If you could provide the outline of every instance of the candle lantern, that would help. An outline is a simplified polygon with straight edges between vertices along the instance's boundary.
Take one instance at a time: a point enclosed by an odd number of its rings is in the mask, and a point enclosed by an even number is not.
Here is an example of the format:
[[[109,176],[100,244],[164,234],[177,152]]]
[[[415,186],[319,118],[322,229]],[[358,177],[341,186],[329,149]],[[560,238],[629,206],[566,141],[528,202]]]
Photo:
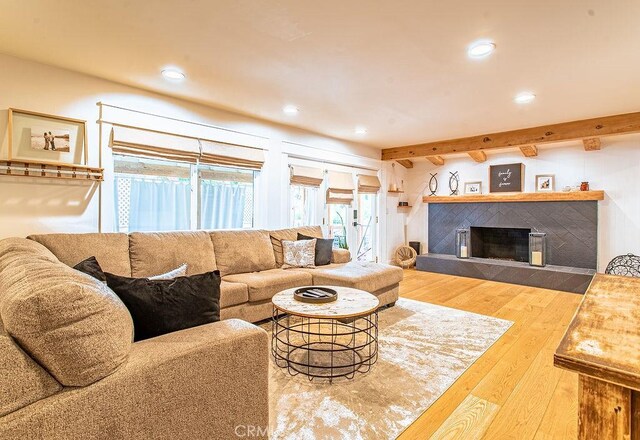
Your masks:
[[[538,266],[542,267],[546,265],[546,233],[534,233],[529,233],[529,264],[532,266]]]
[[[471,251],[469,237],[469,229],[456,229],[456,254],[457,258],[467,258],[471,255]]]

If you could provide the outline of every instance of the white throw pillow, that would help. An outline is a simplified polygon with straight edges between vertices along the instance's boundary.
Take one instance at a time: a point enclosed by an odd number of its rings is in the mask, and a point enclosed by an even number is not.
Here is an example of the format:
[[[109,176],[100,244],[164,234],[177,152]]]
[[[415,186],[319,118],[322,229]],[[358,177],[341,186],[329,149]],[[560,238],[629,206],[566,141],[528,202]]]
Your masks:
[[[149,280],[168,280],[173,279],[177,277],[186,276],[187,272],[187,265],[186,263],[172,270],[163,274],[155,275],[157,276],[148,277]]]
[[[316,239],[310,240],[302,240],[294,241],[284,240],[282,241],[283,251],[283,269],[292,268],[299,268],[303,267],[308,268],[315,268],[315,255]]]

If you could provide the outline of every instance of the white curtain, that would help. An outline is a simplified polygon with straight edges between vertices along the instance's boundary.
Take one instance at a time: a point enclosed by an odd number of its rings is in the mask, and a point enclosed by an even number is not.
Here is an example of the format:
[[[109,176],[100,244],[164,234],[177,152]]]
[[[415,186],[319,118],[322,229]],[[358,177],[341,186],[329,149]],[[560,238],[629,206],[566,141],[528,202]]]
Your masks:
[[[204,229],[237,229],[243,227],[243,218],[246,199],[247,195],[246,186],[224,182],[201,180],[201,227]]]
[[[306,187],[306,196],[304,209],[303,220],[303,225],[308,226],[317,224],[317,208],[318,202],[317,200],[318,188],[312,187]]]
[[[131,178],[131,184],[129,218],[129,231],[154,231],[177,230],[190,230],[190,181],[180,181],[164,178],[147,179],[143,178]]]

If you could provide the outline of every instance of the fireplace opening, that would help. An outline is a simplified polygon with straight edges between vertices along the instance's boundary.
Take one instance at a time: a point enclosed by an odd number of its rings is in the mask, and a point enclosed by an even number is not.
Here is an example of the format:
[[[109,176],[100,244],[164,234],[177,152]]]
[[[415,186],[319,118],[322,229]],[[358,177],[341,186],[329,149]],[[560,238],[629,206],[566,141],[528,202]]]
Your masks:
[[[528,254],[529,248],[529,234],[532,229],[516,228],[471,227],[471,254],[473,257],[509,260],[521,262],[527,262],[529,258]]]

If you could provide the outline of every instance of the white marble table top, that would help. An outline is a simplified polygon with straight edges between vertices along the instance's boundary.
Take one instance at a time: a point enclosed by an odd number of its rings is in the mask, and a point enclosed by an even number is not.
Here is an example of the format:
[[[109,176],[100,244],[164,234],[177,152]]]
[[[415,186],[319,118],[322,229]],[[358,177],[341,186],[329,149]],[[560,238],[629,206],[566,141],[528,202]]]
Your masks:
[[[360,290],[346,287],[332,286],[313,286],[316,287],[326,287],[338,291],[338,299],[332,302],[320,304],[312,304],[299,301],[294,298],[294,291],[301,287],[284,290],[273,296],[272,301],[273,305],[280,311],[293,315],[315,318],[344,318],[367,315],[375,311],[379,307],[380,303],[377,297],[367,292]]]

